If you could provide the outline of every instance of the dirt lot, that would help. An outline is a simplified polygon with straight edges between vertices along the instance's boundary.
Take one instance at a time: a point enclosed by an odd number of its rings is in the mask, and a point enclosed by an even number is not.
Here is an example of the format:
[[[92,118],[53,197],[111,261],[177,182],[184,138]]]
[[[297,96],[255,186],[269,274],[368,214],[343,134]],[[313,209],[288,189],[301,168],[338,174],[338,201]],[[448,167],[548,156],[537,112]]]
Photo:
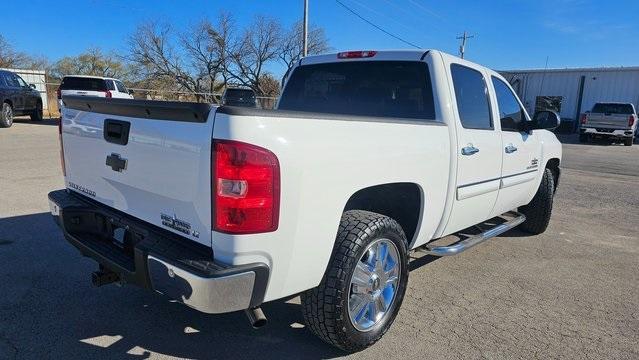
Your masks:
[[[486,358],[501,359],[522,358],[639,359],[639,146],[632,147],[576,144],[572,138],[565,138],[562,176],[551,226],[545,234],[533,238],[515,230],[456,257],[435,260],[429,256],[413,260],[409,288],[401,311],[393,327],[377,345],[354,356],[365,359],[382,358],[454,359]],[[0,359],[145,358],[332,358],[344,355],[316,339],[304,327],[297,299],[264,305],[270,324],[257,332],[250,328],[242,312],[218,316],[205,315],[135,287],[107,286],[93,289],[88,278],[96,265],[67,244],[49,216],[46,195],[50,190],[64,187],[59,165],[57,131],[54,120],[38,124],[18,121],[9,129],[0,129],[0,327]]]

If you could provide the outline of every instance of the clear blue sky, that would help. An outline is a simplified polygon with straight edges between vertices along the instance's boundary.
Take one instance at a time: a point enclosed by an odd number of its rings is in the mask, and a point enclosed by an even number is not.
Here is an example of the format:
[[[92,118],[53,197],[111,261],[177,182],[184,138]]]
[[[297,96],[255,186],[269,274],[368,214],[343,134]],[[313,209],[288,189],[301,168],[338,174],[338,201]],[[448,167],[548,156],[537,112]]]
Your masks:
[[[456,54],[459,42],[454,38],[465,29],[476,36],[467,45],[467,58],[496,69],[543,68],[548,55],[550,67],[619,66],[639,65],[639,0],[610,1],[594,0],[483,1],[479,0],[451,1],[416,0],[341,0],[364,17],[409,41],[425,48],[434,48]],[[119,51],[123,50],[126,38],[140,21],[158,19],[171,22],[176,28],[183,28],[203,17],[214,19],[221,9],[230,12],[240,25],[247,23],[258,13],[279,18],[286,26],[301,18],[303,0],[179,0],[86,0],[82,1],[60,0],[22,0],[12,16],[4,16],[0,24],[0,33],[20,51],[44,56],[54,61],[66,55],[75,55],[90,47]],[[310,22],[324,28],[334,50],[351,49],[387,49],[406,48],[406,45],[373,28],[344,9],[334,0],[310,0]]]

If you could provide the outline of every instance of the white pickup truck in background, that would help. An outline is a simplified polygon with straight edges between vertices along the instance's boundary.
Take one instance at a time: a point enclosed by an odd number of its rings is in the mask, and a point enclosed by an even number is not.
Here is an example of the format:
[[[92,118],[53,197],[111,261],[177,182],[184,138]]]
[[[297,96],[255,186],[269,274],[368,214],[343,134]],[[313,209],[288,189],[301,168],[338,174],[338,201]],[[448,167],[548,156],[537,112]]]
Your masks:
[[[634,105],[630,103],[617,103],[609,102],[605,103],[601,102],[594,105],[592,110],[582,115],[579,139],[580,142],[586,142],[593,138],[604,138],[609,140],[623,142],[625,146],[632,146],[635,137],[637,133],[638,119]]]
[[[532,235],[545,231],[550,219],[554,193],[560,177],[561,145],[550,130],[560,123],[556,113],[540,112],[531,119],[508,83],[497,72],[439,51],[351,51],[303,58],[287,76],[277,110],[268,110],[187,103],[65,96],[60,132],[66,189],[49,193],[51,212],[70,243],[100,264],[93,276],[94,285],[116,282],[133,284],[155,290],[207,314],[244,310],[256,328],[267,322],[259,305],[300,293],[303,313],[309,329],[325,341],[346,351],[358,351],[376,342],[391,325],[401,305],[407,287],[409,251],[418,250],[437,256],[454,255],[517,226]],[[436,240],[458,233],[458,241],[450,245]]]

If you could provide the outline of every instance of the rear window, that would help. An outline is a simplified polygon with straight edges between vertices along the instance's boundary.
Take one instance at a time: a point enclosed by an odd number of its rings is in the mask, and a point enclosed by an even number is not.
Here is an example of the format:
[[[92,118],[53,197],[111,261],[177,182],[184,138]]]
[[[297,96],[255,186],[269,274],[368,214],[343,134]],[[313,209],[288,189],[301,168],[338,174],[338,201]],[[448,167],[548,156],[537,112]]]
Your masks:
[[[279,103],[278,109],[338,114],[421,119],[435,119],[435,114],[431,81],[427,65],[423,62],[407,61],[356,61],[352,62],[329,63],[299,66],[293,73],[284,90]]]
[[[96,91],[106,91],[106,85],[104,79],[95,78],[73,77],[65,77],[62,81],[60,88],[62,90],[73,90]]]
[[[594,113],[615,114],[633,114],[633,107],[629,104],[602,103],[598,103],[594,105],[592,112]]]

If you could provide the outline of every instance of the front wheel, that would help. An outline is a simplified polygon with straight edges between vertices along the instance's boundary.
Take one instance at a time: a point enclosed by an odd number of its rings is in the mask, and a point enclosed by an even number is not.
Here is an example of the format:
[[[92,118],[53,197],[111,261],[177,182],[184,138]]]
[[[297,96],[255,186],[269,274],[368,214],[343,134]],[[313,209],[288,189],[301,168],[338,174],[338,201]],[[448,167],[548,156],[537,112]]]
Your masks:
[[[540,185],[537,192],[529,204],[526,205],[519,208],[519,211],[526,216],[525,222],[520,225],[520,229],[531,234],[541,234],[546,230],[549,224],[553,205],[554,187],[554,178],[550,169],[546,168],[544,171]]]
[[[341,220],[335,246],[324,277],[318,287],[307,291],[301,295],[302,309],[306,324],[312,332],[326,342],[348,352],[360,351],[375,343],[391,326],[400,308],[407,286],[408,272],[407,240],[401,226],[391,218],[376,213],[358,210],[344,212]]]

